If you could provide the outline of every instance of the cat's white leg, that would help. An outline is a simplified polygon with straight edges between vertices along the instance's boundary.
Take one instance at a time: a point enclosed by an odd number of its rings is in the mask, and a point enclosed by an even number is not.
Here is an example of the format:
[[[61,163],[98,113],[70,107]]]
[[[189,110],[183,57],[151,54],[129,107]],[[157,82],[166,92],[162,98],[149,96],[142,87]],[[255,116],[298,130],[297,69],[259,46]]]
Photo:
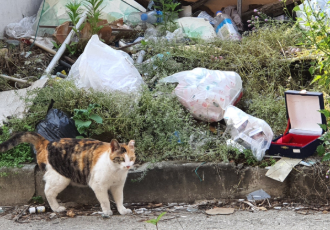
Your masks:
[[[110,187],[111,192],[115,202],[116,202],[117,208],[120,214],[123,215],[129,214],[133,212],[129,209],[126,209],[123,205],[123,194],[124,182],[123,184],[115,186]]]
[[[70,181],[71,180],[61,175],[51,168],[51,166],[47,166],[47,172],[45,173],[44,180],[46,181],[45,188],[45,194],[49,204],[51,208],[54,212],[60,212],[65,211],[65,207],[59,205],[56,199],[57,195],[62,191],[69,185]]]
[[[109,216],[113,214],[113,213],[110,208],[110,204],[108,192],[108,189],[102,187],[98,185],[91,186],[97,198],[100,203],[102,210],[102,211],[105,216]]]

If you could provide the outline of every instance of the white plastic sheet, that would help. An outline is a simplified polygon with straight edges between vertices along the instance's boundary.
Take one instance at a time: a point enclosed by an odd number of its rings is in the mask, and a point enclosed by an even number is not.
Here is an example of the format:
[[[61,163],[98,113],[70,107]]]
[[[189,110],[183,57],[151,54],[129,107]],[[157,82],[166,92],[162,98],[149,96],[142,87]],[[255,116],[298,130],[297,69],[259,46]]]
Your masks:
[[[93,35],[89,41],[83,53],[72,67],[68,77],[75,79],[77,86],[83,88],[92,88],[98,91],[120,91],[124,93],[130,93],[139,91],[144,82],[138,71],[133,64],[133,60],[127,53],[113,49],[109,46],[100,41],[98,35]]]
[[[161,80],[160,82],[170,83],[179,82],[178,86],[175,89],[175,93],[182,105],[188,109],[195,118],[206,121],[213,122],[221,120],[223,117],[224,111],[226,107],[233,104],[238,99],[242,89],[242,81],[240,77],[236,72],[228,71],[209,70],[204,68],[196,68],[190,71],[180,72]]]
[[[190,38],[198,38],[202,39],[206,41],[211,41],[215,38],[217,37],[214,29],[207,19],[202,18],[190,17],[184,17],[182,18],[181,18],[176,21],[178,25],[182,28],[185,34]]]
[[[314,21],[316,21],[315,15],[317,17],[320,12],[324,12],[326,17],[325,18],[326,22],[324,23],[329,24],[330,12],[330,2],[327,1],[329,0],[306,0],[301,4],[299,5],[300,11],[296,11],[297,17],[302,19],[303,20],[299,22],[300,27],[304,29],[308,29],[308,26],[305,25],[308,21],[306,13],[307,12],[312,14],[309,16],[309,20]]]
[[[254,156],[260,162],[263,158],[267,149],[269,149],[271,142],[273,138],[273,133],[271,128],[265,121],[247,114],[241,110],[234,106],[228,106],[224,115],[224,118],[227,126],[226,133],[230,134],[232,139],[247,149],[251,149]]]
[[[23,18],[20,22],[15,23],[11,23],[7,25],[5,29],[6,33],[9,37],[12,37],[17,39],[22,38],[28,38],[35,34],[35,32],[32,28],[33,24],[34,23],[36,19],[36,15],[32,16]]]

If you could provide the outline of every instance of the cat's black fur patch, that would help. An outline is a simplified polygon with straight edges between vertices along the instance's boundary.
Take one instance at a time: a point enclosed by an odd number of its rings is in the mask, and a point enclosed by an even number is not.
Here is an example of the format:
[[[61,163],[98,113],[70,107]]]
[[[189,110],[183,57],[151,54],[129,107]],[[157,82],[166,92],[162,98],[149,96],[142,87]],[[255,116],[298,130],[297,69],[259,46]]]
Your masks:
[[[104,143],[90,139],[72,139],[67,141],[64,145],[60,143],[56,142],[50,142],[48,145],[48,158],[49,162],[54,169],[60,174],[72,180],[73,182],[85,185],[87,185],[91,167],[90,162],[92,163],[93,151]],[[87,151],[83,159],[83,170],[81,171],[79,167],[79,159],[81,158],[81,154],[85,151]],[[76,159],[78,160],[73,161],[73,154],[76,154]],[[83,142],[83,145],[80,144]]]

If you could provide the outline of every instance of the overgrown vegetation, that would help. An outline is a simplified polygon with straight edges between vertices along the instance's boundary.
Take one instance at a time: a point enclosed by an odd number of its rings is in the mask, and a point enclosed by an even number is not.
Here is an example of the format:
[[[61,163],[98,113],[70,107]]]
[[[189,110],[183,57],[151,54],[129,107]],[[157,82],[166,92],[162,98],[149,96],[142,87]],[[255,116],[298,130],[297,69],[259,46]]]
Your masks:
[[[0,168],[3,167],[22,167],[22,163],[25,163],[32,162],[33,158],[32,157],[32,152],[29,144],[21,144],[10,150],[5,153],[0,153]],[[1,128],[0,133],[0,143],[1,143],[7,140],[10,136],[10,132],[9,128],[5,125],[4,124]],[[21,130],[22,131],[32,131],[31,127],[27,125],[24,125]],[[1,174],[1,176],[6,176],[6,172],[5,174]]]
[[[282,52],[300,41],[301,33],[293,24],[278,24],[262,25],[258,30],[246,33],[241,42],[236,42],[216,40],[210,44],[198,39],[191,41],[190,46],[166,41],[155,43],[150,41],[144,42],[141,48],[147,51],[146,59],[160,53],[164,54],[163,60],[157,59],[153,63],[143,64],[138,67],[147,85],[141,92],[139,96],[116,93],[89,91],[78,89],[72,81],[64,80],[50,80],[45,88],[37,89],[32,92],[37,94],[36,98],[27,98],[29,112],[23,120],[11,119],[8,125],[15,131],[22,131],[25,124],[35,127],[36,123],[44,118],[46,114],[46,109],[51,99],[55,100],[54,108],[58,108],[73,116],[76,111],[86,109],[91,103],[100,105],[96,112],[102,119],[102,123],[95,123],[88,127],[93,138],[109,142],[113,137],[124,143],[135,138],[137,149],[138,162],[152,162],[164,160],[215,161],[227,161],[242,159],[249,165],[259,165],[265,167],[272,164],[274,159],[261,162],[254,162],[250,150],[242,154],[226,146],[226,141],[229,137],[223,135],[225,128],[221,122],[210,124],[196,120],[189,113],[178,101],[172,92],[176,84],[160,84],[159,80],[175,73],[200,67],[216,70],[236,71],[241,77],[243,81],[244,92],[243,97],[237,106],[248,113],[264,120],[271,126],[275,134],[282,134],[287,124],[284,97],[284,91],[288,89],[302,90],[301,89],[313,90],[314,85],[310,85],[311,78],[302,74],[306,65],[299,62],[292,64]],[[214,57],[222,56],[222,60],[214,61]],[[217,129],[210,132],[210,125]],[[301,71],[292,71],[293,67]]]
[[[318,147],[317,151],[319,155],[323,157],[322,161],[330,161],[330,134],[329,130],[330,120],[329,122],[330,115],[330,111],[328,106],[330,101],[328,95],[330,87],[329,88],[330,78],[330,41],[329,32],[330,28],[329,23],[329,15],[322,9],[317,9],[320,7],[316,4],[313,4],[308,1],[303,1],[303,7],[295,6],[294,11],[301,16],[297,18],[297,25],[302,35],[302,37],[300,45],[308,50],[310,56],[313,56],[315,60],[309,71],[314,77],[312,83],[317,86],[318,91],[323,91],[325,94],[325,99],[326,109],[319,111],[326,117],[327,123],[325,124],[319,124],[325,133],[320,138],[324,143]],[[323,7],[328,8],[329,6],[329,2]]]

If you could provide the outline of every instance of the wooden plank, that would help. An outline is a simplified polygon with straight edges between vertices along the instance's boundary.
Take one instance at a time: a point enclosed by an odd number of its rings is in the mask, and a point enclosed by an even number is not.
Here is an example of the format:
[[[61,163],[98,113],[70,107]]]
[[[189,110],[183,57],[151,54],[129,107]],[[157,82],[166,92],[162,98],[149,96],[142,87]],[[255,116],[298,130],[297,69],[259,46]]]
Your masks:
[[[284,13],[283,9],[284,7],[282,0],[281,2],[277,2],[264,5],[257,10],[259,10],[266,14],[270,16],[272,16],[272,13],[276,11],[278,13],[276,14]],[[252,10],[242,13],[242,21],[245,21],[251,19],[251,16],[255,14],[253,10]],[[288,0],[284,3],[287,5],[291,4],[295,1],[293,0]],[[277,16],[279,15],[274,15]]]
[[[242,16],[242,0],[237,0],[237,12],[240,17]]]

